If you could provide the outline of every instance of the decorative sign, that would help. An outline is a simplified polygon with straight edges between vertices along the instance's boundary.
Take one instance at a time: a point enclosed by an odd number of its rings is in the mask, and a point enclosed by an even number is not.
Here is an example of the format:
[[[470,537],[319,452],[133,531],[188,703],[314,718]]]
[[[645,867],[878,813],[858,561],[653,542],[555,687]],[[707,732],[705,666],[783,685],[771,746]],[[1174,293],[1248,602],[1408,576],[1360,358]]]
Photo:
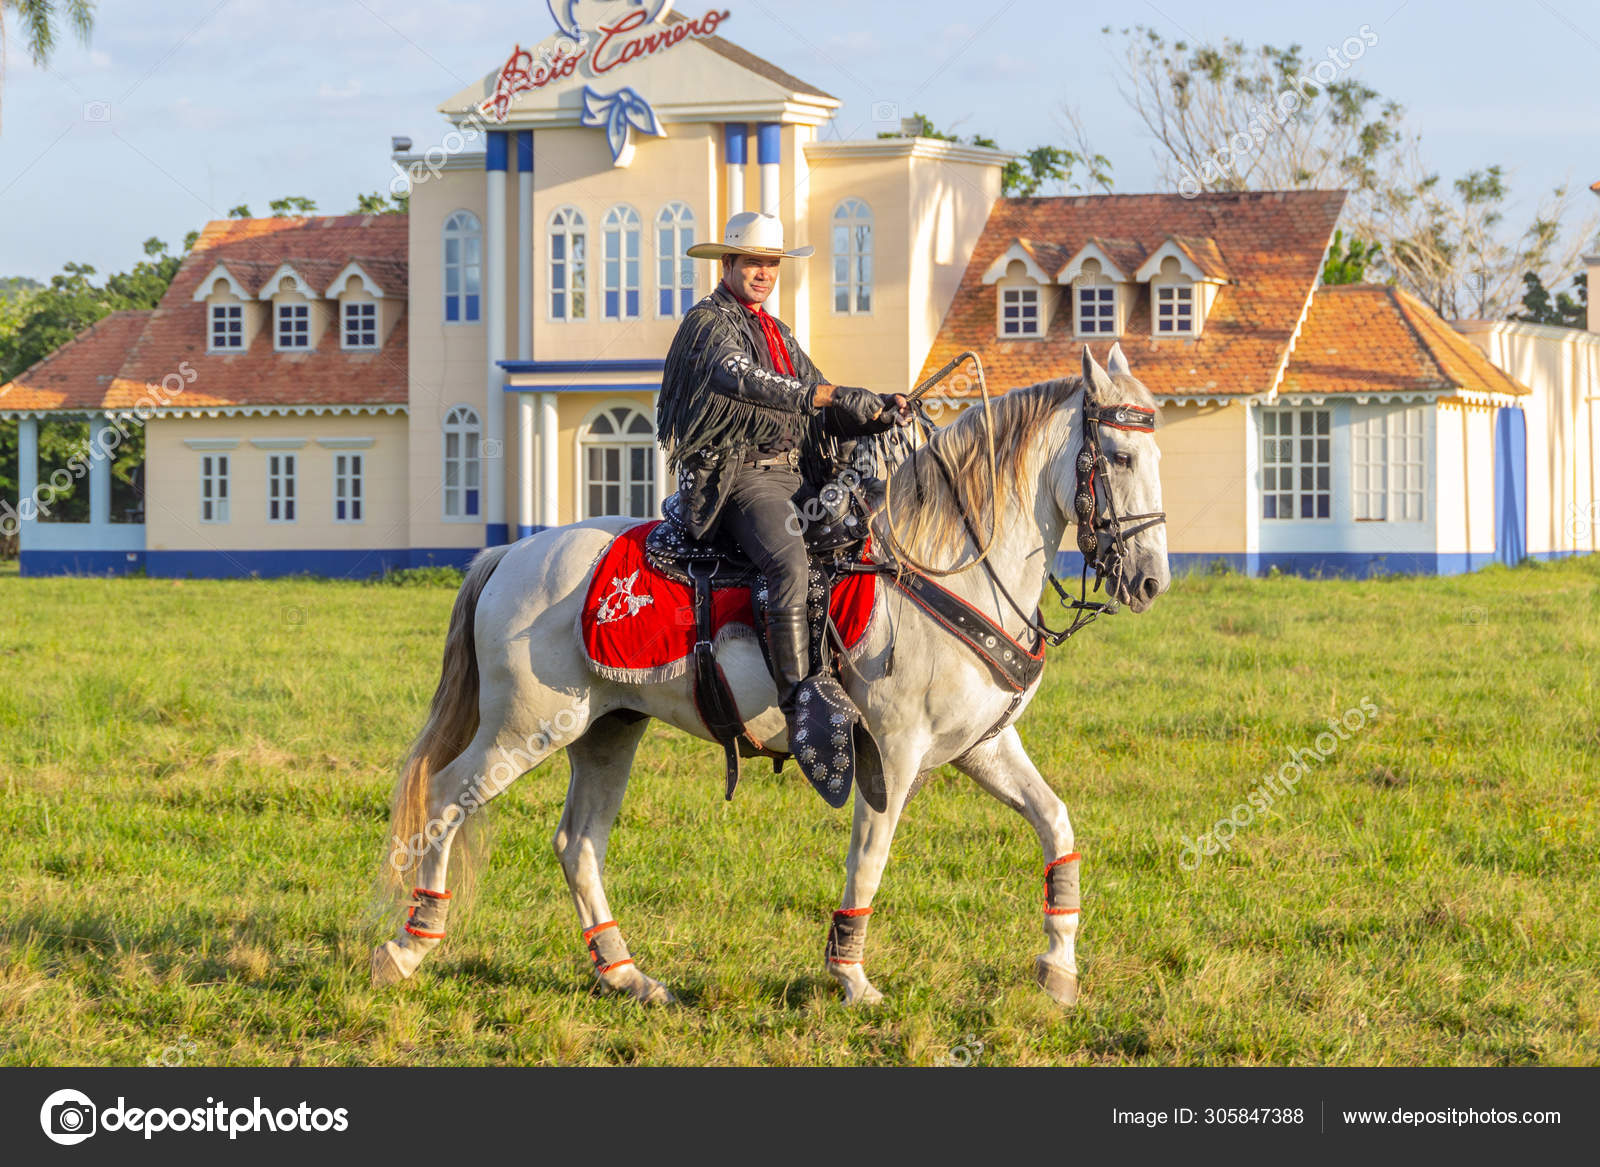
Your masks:
[[[588,81],[610,80],[607,75],[635,61],[655,56],[689,40],[712,36],[731,13],[712,9],[698,19],[667,22],[674,0],[547,0],[551,16],[562,38],[536,54],[518,45],[499,73],[493,94],[478,108],[503,124],[516,95],[577,76]],[[629,166],[633,152],[632,131],[663,137],[665,132],[648,101],[636,90],[625,85],[606,93],[586,83],[581,91],[580,125],[604,129],[615,166]],[[623,15],[601,19],[588,29],[579,18],[579,7],[627,8]]]

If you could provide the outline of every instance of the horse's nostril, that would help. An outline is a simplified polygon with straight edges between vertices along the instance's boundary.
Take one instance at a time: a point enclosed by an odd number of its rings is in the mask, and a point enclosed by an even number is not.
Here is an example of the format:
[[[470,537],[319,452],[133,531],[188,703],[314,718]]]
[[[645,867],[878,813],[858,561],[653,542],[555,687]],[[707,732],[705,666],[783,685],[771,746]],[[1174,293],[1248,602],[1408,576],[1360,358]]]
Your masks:
[[[1157,596],[1160,590],[1159,582],[1153,577],[1146,576],[1142,584],[1142,590],[1146,599],[1150,600],[1154,600]]]

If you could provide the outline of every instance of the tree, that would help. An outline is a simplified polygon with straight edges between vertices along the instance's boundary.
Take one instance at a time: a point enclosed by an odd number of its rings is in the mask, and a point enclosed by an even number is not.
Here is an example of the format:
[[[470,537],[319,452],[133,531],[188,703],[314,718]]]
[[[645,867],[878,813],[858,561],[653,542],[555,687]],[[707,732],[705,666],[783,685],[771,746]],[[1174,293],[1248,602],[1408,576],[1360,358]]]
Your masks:
[[[5,49],[8,41],[7,14],[11,13],[23,29],[25,46],[35,65],[45,66],[57,45],[60,22],[64,20],[80,42],[86,45],[92,30],[94,13],[94,0],[0,0],[0,89],[4,81]]]
[[[1122,94],[1154,139],[1165,182],[1189,198],[1205,190],[1346,189],[1351,192],[1341,220],[1352,237],[1379,247],[1367,260],[1383,278],[1408,288],[1446,317],[1499,317],[1515,306],[1523,272],[1534,271],[1544,283],[1569,270],[1597,223],[1593,220],[1562,242],[1560,228],[1570,200],[1566,188],[1555,190],[1521,229],[1505,220],[1509,189],[1503,168],[1489,165],[1447,183],[1423,163],[1418,136],[1406,127],[1403,108],[1347,73],[1378,36],[1367,26],[1321,60],[1304,56],[1300,45],[1251,47],[1227,38],[1218,46],[1167,41],[1151,28],[1120,29],[1126,45]]]
[[[44,287],[40,283],[30,278],[21,276],[0,278],[0,301],[23,297],[29,292]]]
[[[1588,283],[1585,273],[1581,271],[1572,277],[1572,293],[1559,292],[1552,303],[1550,293],[1536,272],[1529,271],[1523,277],[1525,292],[1522,298],[1523,312],[1511,314],[1510,320],[1579,329],[1587,328]]]
[[[1346,245],[1342,229],[1335,231],[1334,239],[1323,268],[1322,281],[1324,285],[1356,284],[1366,282],[1366,268],[1378,261],[1382,253],[1381,245],[1352,237]]]
[[[317,207],[314,200],[301,196],[286,196],[269,202],[269,208],[273,217],[281,218],[315,214]]]
[[[1031,197],[1039,194],[1047,184],[1057,183],[1065,187],[1080,185],[1074,174],[1080,166],[1086,175],[1082,181],[1110,189],[1110,163],[1108,159],[1089,150],[1080,135],[1080,150],[1070,150],[1050,145],[1036,146],[1022,156],[1007,162],[1002,171],[1001,196]],[[980,134],[964,139],[952,133],[938,131],[927,117],[917,112],[910,120],[921,124],[917,136],[993,149],[1000,148],[995,140]],[[902,132],[879,132],[878,138],[899,138]]]
[[[381,192],[374,192],[370,194],[357,194],[357,207],[349,214],[371,214],[408,213],[409,205],[409,193],[395,194],[392,199]]]
[[[154,308],[160,301],[184,257],[170,254],[168,244],[153,236],[143,243],[144,258],[127,271],[111,274],[101,286],[92,282],[97,270],[89,264],[69,263],[45,286],[38,285],[8,297],[0,297],[0,383],[6,382],[81,333],[114,310]],[[39,455],[41,480],[84,448],[88,428],[82,423],[55,420],[39,426]],[[113,508],[126,507],[138,493],[132,482],[143,461],[144,440],[142,427],[136,427],[119,447],[111,464]],[[17,505],[17,429],[15,421],[0,423],[0,499]],[[52,516],[60,521],[85,521],[88,516],[87,490],[76,479],[70,487],[50,500]],[[0,547],[0,557],[16,552],[10,543]],[[191,232],[184,249],[186,254],[196,233]]]

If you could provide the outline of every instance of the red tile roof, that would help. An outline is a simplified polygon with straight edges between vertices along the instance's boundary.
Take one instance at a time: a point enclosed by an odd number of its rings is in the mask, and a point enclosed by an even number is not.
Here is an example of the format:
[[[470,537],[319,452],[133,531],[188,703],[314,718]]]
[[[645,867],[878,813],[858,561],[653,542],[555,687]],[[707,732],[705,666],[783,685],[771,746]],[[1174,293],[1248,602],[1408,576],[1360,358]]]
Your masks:
[[[1199,339],[1152,338],[1148,290],[1141,287],[1120,340],[1136,374],[1155,394],[1168,396],[1258,394],[1272,389],[1314,286],[1345,195],[1340,191],[1220,192],[1189,199],[1176,194],[1079,196],[998,200],[922,370],[924,378],[965,349],[978,351],[995,389],[1028,384],[1078,372],[1083,344],[1074,340],[1070,311],[1058,312],[1045,338],[999,341],[995,332],[994,287],[981,284],[983,272],[1016,240],[1050,241],[1071,256],[1090,240],[1126,240],[1152,253],[1172,235],[1184,239],[1200,265],[1220,264],[1231,284],[1219,288]],[[1094,343],[1103,359],[1109,340]]]
[[[406,404],[408,397],[406,312],[376,352],[344,352],[335,328],[328,329],[315,351],[291,354],[274,351],[271,327],[261,327],[249,349],[241,353],[207,354],[206,304],[192,300],[196,289],[218,261],[250,263],[259,283],[286,261],[296,268],[319,296],[344,264],[357,257],[405,262],[408,245],[408,221],[404,214],[216,221],[207,225],[120,370],[113,386],[114,405],[136,398],[148,383],[158,384],[186,361],[196,374],[173,405],[200,406],[291,404],[353,405]]]
[[[1207,278],[1226,281],[1231,278],[1230,272],[1222,258],[1218,245],[1214,239],[1207,237],[1199,237],[1175,235],[1170,237],[1173,243]]]
[[[1344,285],[1319,288],[1281,386],[1282,393],[1321,395],[1384,392],[1449,391],[1526,395],[1532,391],[1505,374],[1426,305],[1401,289],[1383,285]]]
[[[405,300],[408,218],[398,214],[216,221],[207,224],[155,311],[112,315],[0,390],[0,410],[125,408],[151,400],[150,386],[160,386],[174,373],[185,379],[180,395],[163,394],[156,399],[177,408],[273,405],[406,405],[408,398],[408,313],[402,308],[400,319],[375,352],[344,352],[335,325],[326,330],[317,349],[306,353],[277,353],[270,326],[261,327],[247,351],[208,354],[206,305],[192,296],[220,261],[253,297],[278,266],[289,262],[320,297],[339,270],[355,258],[389,296]]]
[[[127,352],[153,315],[153,310],[114,311],[0,387],[0,412],[36,410],[89,410],[103,408],[112,381]]]
[[[1137,241],[1125,239],[1113,239],[1094,237],[1083,241],[1085,245],[1093,244],[1110,260],[1120,273],[1131,279],[1133,275],[1143,263],[1149,254],[1145,247]],[[1059,268],[1051,273],[1053,277],[1059,274]]]

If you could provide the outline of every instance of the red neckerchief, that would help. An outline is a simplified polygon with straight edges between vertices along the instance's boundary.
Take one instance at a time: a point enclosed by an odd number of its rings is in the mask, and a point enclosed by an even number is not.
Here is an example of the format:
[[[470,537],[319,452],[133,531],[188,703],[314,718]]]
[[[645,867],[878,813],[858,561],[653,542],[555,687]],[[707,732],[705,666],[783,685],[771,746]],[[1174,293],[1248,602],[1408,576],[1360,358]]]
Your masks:
[[[743,299],[729,287],[730,295],[756,318],[765,338],[770,358],[775,371],[793,377],[795,373],[785,344],[774,318],[761,306]]]

